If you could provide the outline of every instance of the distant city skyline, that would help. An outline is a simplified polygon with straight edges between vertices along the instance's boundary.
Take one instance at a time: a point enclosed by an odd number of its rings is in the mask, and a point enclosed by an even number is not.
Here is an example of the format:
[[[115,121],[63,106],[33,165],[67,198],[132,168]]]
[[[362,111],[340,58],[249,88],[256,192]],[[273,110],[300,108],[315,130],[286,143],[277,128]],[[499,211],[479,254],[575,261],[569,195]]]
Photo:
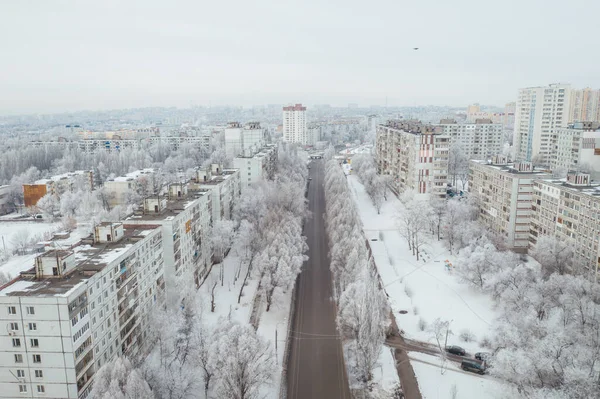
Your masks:
[[[600,56],[588,49],[594,48],[599,29],[592,23],[581,23],[581,15],[594,15],[600,11],[599,3],[580,0],[565,3],[554,0],[507,1],[500,6],[487,7],[475,0],[459,0],[449,3],[378,1],[367,6],[355,0],[322,2],[311,0],[291,3],[263,0],[235,3],[203,2],[113,1],[90,3],[51,0],[36,3],[34,10],[28,2],[4,2],[0,7],[0,35],[3,49],[0,60],[0,115],[101,110],[158,106],[223,105],[230,104],[245,105],[276,103],[385,105],[395,106],[432,105],[464,106],[476,102],[500,107],[516,99],[519,88],[566,82],[577,88],[600,88],[600,76],[597,72]]]

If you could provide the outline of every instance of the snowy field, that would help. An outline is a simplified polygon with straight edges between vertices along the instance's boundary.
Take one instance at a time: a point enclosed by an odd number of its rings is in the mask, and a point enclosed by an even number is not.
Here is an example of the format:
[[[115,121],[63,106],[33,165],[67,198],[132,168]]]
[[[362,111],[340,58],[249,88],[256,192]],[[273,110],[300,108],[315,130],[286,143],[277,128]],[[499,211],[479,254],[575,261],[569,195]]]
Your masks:
[[[379,216],[356,175],[348,175],[348,181],[357,204],[366,236],[369,240],[378,269],[388,294],[399,328],[403,330],[407,338],[433,343],[433,337],[426,327],[437,318],[450,321],[450,328],[454,334],[448,338],[448,345],[460,345],[469,352],[486,351],[477,344],[481,339],[492,335],[491,327],[493,320],[500,314],[494,308],[493,300],[485,294],[477,292],[459,281],[452,271],[446,270],[445,261],[455,262],[455,258],[449,254],[442,242],[433,237],[431,242],[422,249],[426,253],[419,262],[409,249],[406,240],[398,232],[397,215],[403,204],[390,192]],[[463,330],[469,330],[475,337],[474,342],[462,342],[458,337]],[[420,326],[420,320],[424,321],[425,329]],[[399,312],[406,311],[406,315]]]
[[[442,361],[440,358],[420,353],[410,352],[409,356],[419,384],[419,388],[423,399],[493,399],[520,398],[520,395],[511,387],[499,381],[488,375],[481,376],[462,370],[456,363],[447,362],[442,369]],[[457,394],[453,397],[453,389]]]
[[[199,291],[202,310],[202,321],[211,327],[215,327],[222,319],[230,319],[245,324],[250,323],[253,303],[257,292],[258,284],[258,276],[251,275],[243,291],[240,304],[237,303],[240,288],[247,270],[246,262],[240,263],[241,258],[238,252],[238,246],[235,244],[224,261],[224,266],[223,286],[221,286],[220,272],[221,264],[216,264]],[[260,316],[257,330],[258,334],[271,343],[273,350],[277,355],[277,372],[272,377],[269,385],[264,388],[261,393],[265,399],[274,399],[279,398],[280,384],[282,373],[282,365],[286,344],[289,312],[291,300],[291,290],[278,298],[279,300],[273,303],[269,312],[265,312],[265,304],[263,300],[260,304],[258,313]],[[217,282],[215,289],[215,311],[211,313],[211,292],[215,282]],[[275,347],[275,340],[277,334],[277,347]]]
[[[425,255],[418,262],[409,250],[406,240],[398,232],[397,214],[402,210],[402,203],[390,192],[379,215],[356,175],[348,175],[348,182],[363,224],[364,232],[370,243],[375,261],[387,293],[399,327],[408,339],[434,343],[434,337],[428,326],[437,318],[449,321],[452,334],[448,338],[448,345],[458,345],[464,347],[470,355],[480,351],[489,351],[478,344],[483,338],[492,336],[492,323],[499,315],[491,298],[470,288],[467,284],[463,284],[453,272],[446,270],[445,260],[454,263],[455,259],[435,237],[424,248]],[[452,398],[451,392],[452,386],[456,385],[458,392],[457,398],[494,398],[519,397],[505,394],[508,386],[488,376],[483,377],[462,371],[457,363],[448,362],[446,366],[448,370],[444,375],[440,375],[440,358],[410,351],[411,363],[417,376],[423,397],[431,399]],[[475,335],[475,341],[465,343],[458,337],[465,329]]]

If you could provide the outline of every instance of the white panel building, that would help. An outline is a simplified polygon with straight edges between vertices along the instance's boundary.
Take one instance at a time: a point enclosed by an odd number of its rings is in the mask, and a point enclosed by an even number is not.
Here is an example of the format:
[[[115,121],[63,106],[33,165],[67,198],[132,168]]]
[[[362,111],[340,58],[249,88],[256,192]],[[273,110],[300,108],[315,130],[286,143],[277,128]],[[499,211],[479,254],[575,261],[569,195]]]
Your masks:
[[[234,168],[239,169],[240,173],[240,178],[242,190],[253,184],[257,183],[263,180],[272,179],[274,175],[277,159],[278,150],[276,145],[271,144],[265,146],[257,153],[249,157],[238,157],[234,158],[233,163]]]
[[[307,135],[306,107],[302,106],[302,104],[294,104],[296,105],[283,107],[283,137],[284,141],[306,145],[308,140]]]
[[[507,164],[507,158],[503,156],[492,157],[491,165],[484,161],[470,161],[469,188],[470,194],[478,197],[480,206],[479,219],[488,229],[501,235],[505,240],[508,247],[518,252],[526,252],[529,244],[529,226],[531,213],[533,189],[533,180],[547,178],[551,176],[534,170],[532,163],[526,162]]]
[[[518,161],[532,161],[549,166],[553,160],[558,133],[558,129],[566,127],[569,122],[569,115],[571,92],[570,84],[562,84],[558,83],[547,86],[520,89],[517,101],[515,115],[515,124],[513,140],[514,152],[514,159]]]
[[[259,122],[251,122],[247,123],[243,126],[238,122],[230,122],[225,130],[225,149],[227,157],[232,158],[238,156],[250,156],[258,151],[265,145],[265,133]]]
[[[443,119],[439,125],[446,136],[449,136],[451,144],[460,142],[468,159],[480,159],[478,160],[488,159],[492,156],[501,153],[502,147],[503,125],[500,123],[494,123],[489,119],[477,119],[472,123],[464,123],[458,124],[455,120]]]
[[[570,125],[566,128],[557,129],[557,139],[556,154],[552,161],[550,166],[553,171],[584,171],[590,174],[593,179],[600,179],[600,124],[596,122],[577,122]]]
[[[146,351],[145,338],[149,312],[164,303],[163,259],[162,254],[162,234],[158,226],[132,226],[119,223],[103,223],[95,228],[94,234],[71,249],[49,251],[38,256],[31,269],[0,288],[0,398],[42,397],[55,398],[86,398],[89,393],[95,372],[105,363],[122,354],[132,356]]]

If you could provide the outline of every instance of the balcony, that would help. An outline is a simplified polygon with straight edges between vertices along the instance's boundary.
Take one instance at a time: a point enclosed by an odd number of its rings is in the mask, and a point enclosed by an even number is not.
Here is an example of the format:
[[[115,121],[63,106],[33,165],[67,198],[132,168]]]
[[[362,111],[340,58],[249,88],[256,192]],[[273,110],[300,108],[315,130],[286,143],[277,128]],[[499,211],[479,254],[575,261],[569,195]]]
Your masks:
[[[76,368],[76,374],[79,378],[81,373],[89,368],[89,366],[93,365],[93,351],[90,351],[77,363]]]

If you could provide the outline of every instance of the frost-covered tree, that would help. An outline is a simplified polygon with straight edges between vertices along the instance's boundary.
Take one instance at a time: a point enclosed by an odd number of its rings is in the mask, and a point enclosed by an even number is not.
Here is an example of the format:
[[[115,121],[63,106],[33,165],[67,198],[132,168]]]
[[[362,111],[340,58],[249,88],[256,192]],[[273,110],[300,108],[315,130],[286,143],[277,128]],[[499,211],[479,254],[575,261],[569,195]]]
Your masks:
[[[218,371],[216,385],[216,390],[218,397],[236,399],[251,399],[260,397],[260,389],[269,384],[276,369],[274,355],[269,344],[256,333],[251,326],[230,322],[222,322],[215,332],[215,336],[219,338],[214,342],[215,348],[212,350],[220,355],[215,359]]]
[[[19,251],[23,251],[29,247],[31,239],[31,234],[30,230],[26,228],[23,228],[18,230],[10,236],[10,241],[15,250]]]
[[[71,217],[75,216],[80,205],[83,192],[74,192],[66,191],[60,198],[60,213],[64,216]]]
[[[549,275],[553,273],[565,274],[573,271],[574,261],[574,254],[573,245],[570,243],[553,236],[539,236],[535,246],[530,255],[537,260],[542,266],[546,274]]]
[[[61,206],[60,201],[56,195],[49,193],[38,200],[36,206],[44,215],[53,220],[56,219],[60,212],[60,208]]]
[[[468,175],[468,158],[464,150],[464,145],[460,142],[456,142],[451,144],[448,152],[448,175],[451,180],[452,186],[455,188],[459,179],[463,185],[464,184],[465,176]]]
[[[459,243],[460,237],[464,229],[464,223],[474,220],[476,217],[476,210],[467,200],[452,199],[448,200],[444,222],[444,237],[451,254],[461,248]]]
[[[119,356],[115,359],[103,365],[94,376],[94,383],[90,395],[90,399],[148,399],[154,396],[148,384],[139,370],[135,369],[127,358]]]
[[[213,252],[217,262],[222,262],[228,249],[231,247],[234,234],[235,222],[228,220],[220,220],[215,223],[211,232],[211,243],[213,250]],[[224,271],[224,267],[222,264],[220,269],[221,281],[221,286],[223,286]]]
[[[429,206],[430,210],[429,215],[431,221],[432,229],[436,232],[438,242],[441,239],[440,232],[446,213],[447,205],[446,200],[437,196],[429,196]]]

